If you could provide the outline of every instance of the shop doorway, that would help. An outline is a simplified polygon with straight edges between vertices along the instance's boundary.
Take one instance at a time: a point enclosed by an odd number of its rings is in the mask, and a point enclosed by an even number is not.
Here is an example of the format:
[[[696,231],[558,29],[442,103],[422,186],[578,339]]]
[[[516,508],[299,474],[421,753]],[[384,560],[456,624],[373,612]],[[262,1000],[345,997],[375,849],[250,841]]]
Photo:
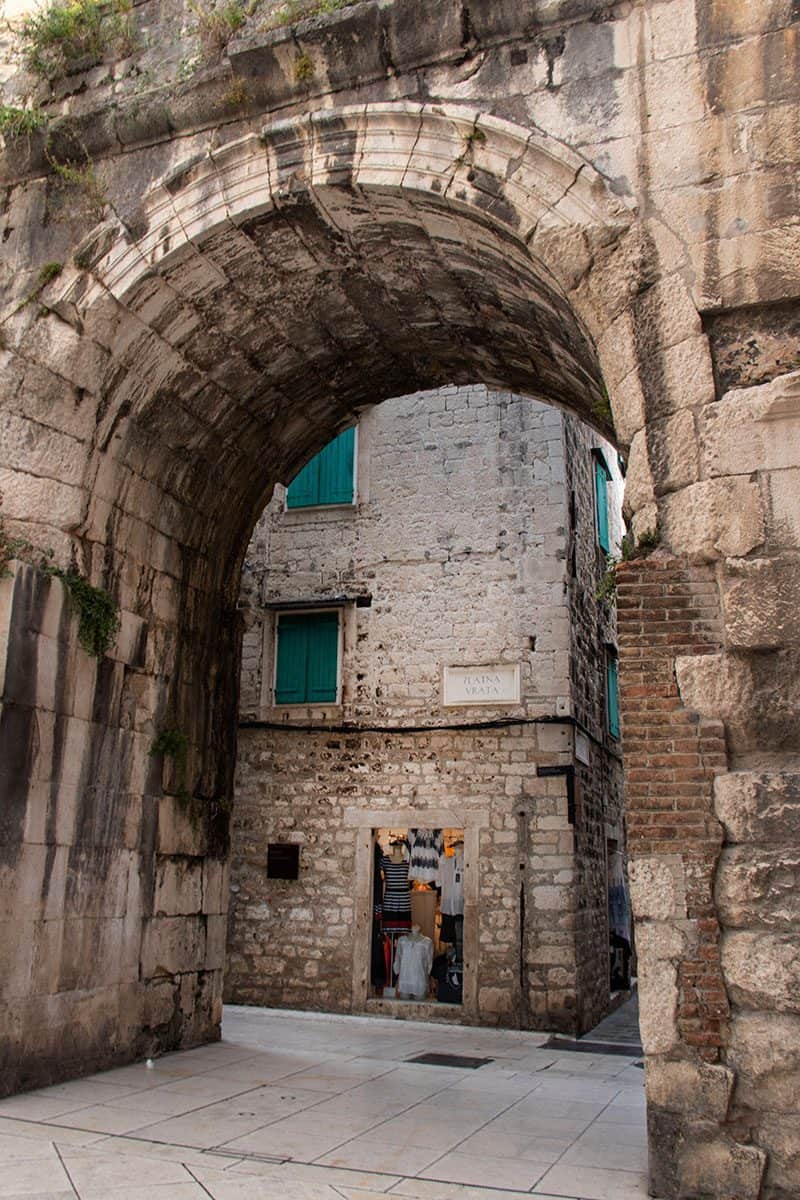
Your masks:
[[[466,866],[463,828],[384,828],[373,830],[373,907],[370,934],[370,997],[397,1004],[435,1004],[462,1007],[464,992],[464,939]]]

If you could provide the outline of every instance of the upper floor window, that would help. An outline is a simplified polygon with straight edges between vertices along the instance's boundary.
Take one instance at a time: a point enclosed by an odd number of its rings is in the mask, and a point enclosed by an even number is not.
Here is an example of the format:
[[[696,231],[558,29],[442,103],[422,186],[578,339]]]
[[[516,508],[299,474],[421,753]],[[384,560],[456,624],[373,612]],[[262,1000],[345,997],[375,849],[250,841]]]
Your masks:
[[[608,485],[611,476],[604,457],[599,451],[595,450],[593,454],[594,474],[594,488],[597,543],[606,555],[610,553]]]
[[[339,680],[340,611],[328,609],[309,612],[279,613],[276,619],[276,638],[274,699],[276,705],[303,704],[329,704],[338,702]]]
[[[606,691],[608,731],[611,737],[618,741],[620,737],[619,696],[618,673],[618,662],[616,651],[609,649],[606,653]]]
[[[287,509],[329,505],[354,504],[355,427],[351,427],[340,434],[312,459],[305,466],[288,486],[286,499]]]

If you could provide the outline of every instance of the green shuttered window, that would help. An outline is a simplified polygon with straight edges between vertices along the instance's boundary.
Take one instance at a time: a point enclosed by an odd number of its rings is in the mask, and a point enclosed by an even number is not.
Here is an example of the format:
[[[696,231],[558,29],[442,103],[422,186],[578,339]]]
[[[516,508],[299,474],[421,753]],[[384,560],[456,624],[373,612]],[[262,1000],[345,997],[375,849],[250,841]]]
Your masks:
[[[326,505],[352,504],[354,499],[354,464],[355,426],[346,430],[325,447],[322,451],[309,461],[290,484],[287,490],[287,508],[293,508]]]
[[[308,703],[334,703],[337,699],[339,628],[339,611],[323,611],[311,613],[279,614],[277,621],[275,700],[276,705]]]
[[[597,535],[597,540],[600,547],[606,554],[610,553],[609,523],[608,516],[608,486],[609,474],[605,463],[600,456],[596,455],[594,459],[595,493],[595,500]]]
[[[608,727],[609,733],[612,738],[619,740],[620,736],[619,701],[618,678],[618,662],[616,656],[607,653],[606,664],[606,684]]]

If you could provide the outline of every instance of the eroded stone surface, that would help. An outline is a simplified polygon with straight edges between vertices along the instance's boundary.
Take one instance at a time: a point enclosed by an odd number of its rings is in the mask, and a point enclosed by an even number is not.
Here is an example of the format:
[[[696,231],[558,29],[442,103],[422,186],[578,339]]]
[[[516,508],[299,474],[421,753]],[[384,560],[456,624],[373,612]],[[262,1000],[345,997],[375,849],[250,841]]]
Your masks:
[[[798,143],[795,13],[789,0],[745,6],[736,3],[544,4],[535,11],[505,0],[472,3],[468,29],[459,3],[368,2],[271,35],[250,22],[219,63],[177,82],[197,48],[196,33],[161,3],[134,7],[143,49],[125,64],[100,63],[55,85],[52,110],[71,119],[50,131],[50,157],[85,146],[108,193],[110,220],[93,231],[86,196],[64,188],[48,167],[43,134],[3,147],[2,266],[3,477],[11,529],[108,588],[146,631],[141,658],[110,657],[95,669],[79,665],[72,629],[34,635],[30,622],[38,587],[28,583],[4,611],[4,862],[30,861],[25,885],[6,891],[11,939],[70,873],[99,896],[121,847],[140,856],[141,875],[126,916],[98,917],[92,929],[51,928],[36,963],[20,951],[1,1018],[5,1045],[31,1049],[12,1087],[140,1051],[151,1038],[170,1046],[214,1033],[220,972],[198,961],[171,982],[172,1016],[161,978],[133,980],[142,922],[150,919],[156,851],[198,857],[224,854],[238,634],[233,615],[242,550],[267,495],[364,405],[417,388],[476,381],[556,401],[608,428],[604,383],[624,442],[633,442],[629,499],[636,536],[658,524],[667,550],[708,571],[709,581],[665,584],[658,573],[628,594],[630,639],[623,651],[623,722],[643,759],[631,767],[631,826],[645,855],[686,854],[687,913],[705,958],[683,959],[679,987],[697,989],[701,961],[716,963],[702,1012],[683,1018],[667,1005],[682,1055],[725,1055],[725,1004],[712,887],[719,837],[710,797],[725,739],[735,767],[776,773],[796,761],[800,707],[794,601],[797,390],[794,311],[800,293],[795,183]],[[761,1186],[759,1150],[704,1127],[708,1151],[694,1160],[684,1188],[785,1200],[800,1192],[796,1145],[788,1116],[770,1124],[753,1115],[747,1127],[771,1160]],[[769,1006],[746,957],[754,930],[725,932],[733,1004]],[[658,1126],[653,1183],[678,1196],[686,1131],[673,1113]],[[164,725],[187,731],[186,779],[151,762],[146,750]],[[780,823],[757,786],[729,827],[775,829]],[[779,998],[791,1001],[789,934],[772,932]],[[95,987],[62,965],[58,938],[99,964]],[[725,555],[741,561],[726,574],[723,629],[716,566]],[[710,332],[719,393],[712,395],[704,330]],[[2,69],[11,100],[30,85]],[[41,267],[62,262],[62,275],[40,287]],[[99,925],[122,918],[121,943]]]

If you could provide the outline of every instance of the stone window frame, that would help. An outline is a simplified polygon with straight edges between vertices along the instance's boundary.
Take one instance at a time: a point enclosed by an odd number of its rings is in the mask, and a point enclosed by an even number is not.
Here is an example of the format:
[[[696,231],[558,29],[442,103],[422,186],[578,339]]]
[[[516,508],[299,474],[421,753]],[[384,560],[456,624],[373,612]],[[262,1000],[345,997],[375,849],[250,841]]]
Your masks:
[[[380,828],[463,828],[465,865],[464,894],[464,980],[461,1013],[468,1023],[479,1019],[479,955],[480,833],[491,825],[488,809],[472,809],[453,806],[446,808],[347,808],[344,812],[344,826],[355,829],[354,898],[353,1012],[366,1012],[383,1001],[370,1000],[371,928],[373,909],[373,831]]]
[[[290,508],[288,504],[288,485],[283,485],[280,513],[283,520],[294,519],[296,523],[300,523],[305,515],[311,514],[315,517],[322,513],[345,514],[355,512],[364,499],[361,489],[362,466],[361,457],[362,449],[361,445],[362,437],[361,431],[362,419],[358,419],[352,427],[354,431],[353,460],[352,498],[349,502],[329,503],[299,506]]]
[[[349,609],[355,614],[355,602],[338,600],[327,602],[323,600],[308,603],[284,604],[269,610],[268,619],[263,622],[262,685],[260,710],[262,718],[268,717],[285,718],[288,725],[290,717],[299,717],[305,720],[324,720],[340,715],[343,708],[344,658],[349,638],[345,631],[349,621]],[[319,612],[337,611],[338,617],[336,700],[325,703],[300,702],[295,704],[276,704],[275,699],[277,671],[278,624],[280,616],[302,613],[309,615]]]

